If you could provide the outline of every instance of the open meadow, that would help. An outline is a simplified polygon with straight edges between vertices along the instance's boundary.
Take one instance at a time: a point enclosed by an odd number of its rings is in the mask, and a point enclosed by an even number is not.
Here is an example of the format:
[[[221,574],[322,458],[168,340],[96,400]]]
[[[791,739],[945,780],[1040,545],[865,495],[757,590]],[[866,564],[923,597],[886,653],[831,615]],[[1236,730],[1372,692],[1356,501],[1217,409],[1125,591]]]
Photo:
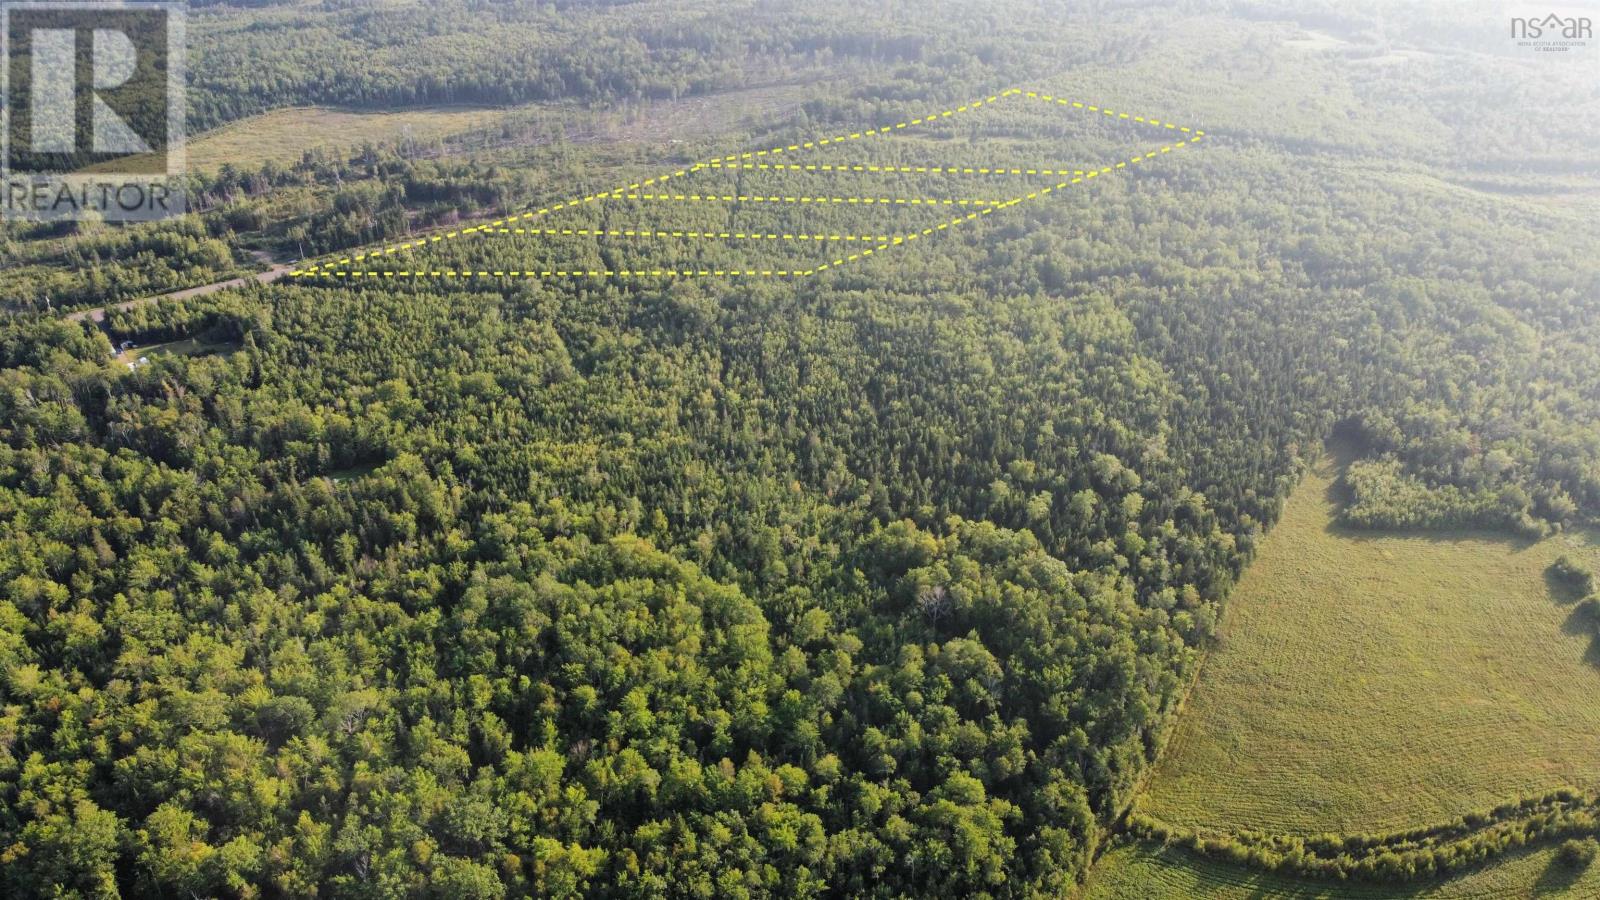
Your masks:
[[[1545,572],[1561,553],[1594,555],[1593,545],[1573,533],[1533,544],[1488,533],[1386,534],[1347,530],[1335,525],[1335,464],[1323,460],[1299,487],[1226,608],[1217,649],[1211,653],[1143,802],[1143,811],[1172,824],[1219,830],[1256,829],[1298,833],[1379,831],[1430,824],[1556,788],[1600,786],[1600,675],[1588,630],[1578,626],[1569,597],[1552,587]]]
[[[314,107],[281,109],[245,119],[197,136],[188,147],[188,165],[196,171],[213,172],[226,162],[247,171],[270,161],[282,165],[297,161],[309,149],[356,149],[367,143],[382,144],[403,140],[432,141],[492,124],[505,115],[503,110],[465,107],[427,108],[396,111],[363,111]]]
[[[1324,458],[1309,472],[1228,603],[1217,641],[1138,808],[1157,819],[1201,832],[1367,833],[1429,825],[1565,786],[1591,792],[1600,782],[1600,676],[1595,645],[1569,594],[1547,572],[1561,554],[1595,560],[1593,536],[1574,532],[1531,543],[1487,532],[1411,534],[1360,532],[1338,525],[1338,463]],[[1553,848],[1520,854],[1443,882],[1410,887],[1299,882],[1149,845],[1116,847],[1101,861],[1086,897],[1235,896],[1351,897],[1386,896],[1453,897],[1600,894],[1594,871],[1577,878],[1552,865]]]

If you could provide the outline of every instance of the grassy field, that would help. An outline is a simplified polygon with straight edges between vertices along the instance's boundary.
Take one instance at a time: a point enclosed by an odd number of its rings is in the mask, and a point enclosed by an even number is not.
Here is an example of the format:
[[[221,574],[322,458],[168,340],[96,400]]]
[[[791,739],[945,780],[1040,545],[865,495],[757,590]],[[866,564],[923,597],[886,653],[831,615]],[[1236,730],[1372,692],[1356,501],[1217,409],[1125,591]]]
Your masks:
[[[136,363],[141,357],[146,358],[163,354],[183,356],[204,356],[232,352],[240,348],[236,343],[209,343],[191,338],[140,347],[133,347],[118,353],[113,359],[113,363],[119,366],[126,366]]]
[[[1600,672],[1591,638],[1573,621],[1572,598],[1553,591],[1545,570],[1563,551],[1599,560],[1593,542],[1572,534],[1533,544],[1489,534],[1401,535],[1352,532],[1333,526],[1335,465],[1324,461],[1302,484],[1228,604],[1220,636],[1143,801],[1145,811],[1171,823],[1201,828],[1293,832],[1361,832],[1429,824],[1562,786],[1600,788]]]
[[[1433,900],[1503,900],[1507,898],[1591,898],[1600,896],[1600,865],[1594,865],[1577,874],[1554,862],[1556,850],[1549,848],[1509,856],[1500,863],[1443,881],[1414,887],[1370,885],[1353,882],[1339,883],[1297,882],[1199,858],[1181,851],[1145,846],[1122,846],[1111,851],[1099,862],[1081,895],[1084,900],[1286,900],[1391,900],[1410,898]]]
[[[424,141],[454,136],[500,122],[508,113],[502,109],[462,107],[445,107],[384,111],[360,111],[313,107],[279,109],[253,116],[192,137],[186,143],[186,167],[192,171],[214,172],[227,162],[246,172],[270,161],[285,165],[297,161],[305,150],[323,148],[357,149],[365,144],[393,143],[403,138]],[[85,167],[84,172],[102,171],[113,164],[100,164]],[[127,171],[128,161],[116,161],[117,171]]]
[[[1532,544],[1485,533],[1424,535],[1357,533],[1335,526],[1337,464],[1326,459],[1309,474],[1229,602],[1219,636],[1140,808],[1173,824],[1223,831],[1246,829],[1304,833],[1377,831],[1433,823],[1561,786],[1600,788],[1600,654],[1573,617],[1572,598],[1547,580],[1546,569],[1562,552],[1600,561],[1592,536],[1571,534]],[[1576,879],[1552,862],[1553,849],[1512,856],[1499,864],[1409,893],[1359,884],[1299,883],[1149,846],[1115,848],[1098,865],[1084,895],[1094,898],[1225,897],[1431,897],[1600,896],[1600,866]]]
[[[280,109],[245,119],[191,138],[187,150],[187,165],[195,171],[213,171],[227,161],[242,169],[256,168],[268,160],[284,164],[296,162],[305,150],[315,148],[358,148],[366,143],[391,143],[404,138],[422,141],[451,137],[506,123],[514,127],[529,116],[558,119],[565,124],[565,140],[575,144],[620,143],[699,137],[791,116],[806,95],[802,85],[765,85],[711,95],[632,105],[615,112],[597,112],[575,108],[531,106],[512,108],[439,107],[388,111],[359,111],[315,107]]]
[[[422,141],[440,138],[492,124],[504,115],[502,110],[475,108],[433,108],[388,112],[362,112],[320,108],[280,109],[228,125],[196,137],[188,144],[188,166],[196,171],[213,171],[227,161],[242,169],[256,168],[268,161],[290,163],[298,159],[305,150],[320,147],[353,148],[368,143],[391,142],[406,137]]]

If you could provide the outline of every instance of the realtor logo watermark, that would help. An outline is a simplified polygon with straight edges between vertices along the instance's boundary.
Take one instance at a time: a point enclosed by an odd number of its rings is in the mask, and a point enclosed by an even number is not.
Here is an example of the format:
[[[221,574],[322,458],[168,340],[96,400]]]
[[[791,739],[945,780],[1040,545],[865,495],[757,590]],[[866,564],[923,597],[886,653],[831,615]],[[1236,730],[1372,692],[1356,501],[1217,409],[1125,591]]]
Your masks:
[[[150,221],[183,213],[185,4],[131,0],[0,0],[0,94],[4,101],[0,119],[0,215],[22,221],[55,221],[99,218],[108,221]]]
[[[1569,52],[1586,48],[1593,39],[1593,20],[1587,16],[1569,15],[1558,12],[1552,12],[1542,15],[1513,16],[1510,20],[1510,35],[1518,47],[1528,51],[1544,53]]]

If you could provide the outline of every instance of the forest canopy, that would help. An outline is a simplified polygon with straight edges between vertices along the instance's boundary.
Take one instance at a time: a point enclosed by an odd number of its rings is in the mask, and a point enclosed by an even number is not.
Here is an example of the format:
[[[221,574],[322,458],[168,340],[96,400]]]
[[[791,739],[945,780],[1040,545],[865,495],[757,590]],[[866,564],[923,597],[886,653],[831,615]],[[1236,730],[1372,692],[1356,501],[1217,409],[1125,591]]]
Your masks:
[[[689,146],[570,141],[553,110],[472,140],[376,144],[194,174],[192,217],[131,228],[6,226],[0,346],[0,895],[73,897],[1062,896],[1118,830],[1216,629],[1222,602],[1307,466],[1334,436],[1354,455],[1341,484],[1347,525],[1391,529],[1490,528],[1536,538],[1593,525],[1600,516],[1600,238],[1569,208],[1462,187],[1430,167],[1439,137],[1308,102],[1224,126],[1208,146],[803,282],[661,278],[342,280],[327,274],[107,311],[103,324],[60,315],[239,275],[260,252],[283,260],[371,246],[534,207],[590,181],[813,133],[821,123],[872,124],[998,89],[1038,70],[1074,87],[1145,83],[1150,107],[1227,114],[1186,77],[1144,78],[1199,34],[1231,33],[1244,49],[1228,91],[1268,91],[1325,77],[1387,109],[1456,81],[1438,71],[1343,67],[1265,49],[1309,26],[1355,38],[1383,29],[1370,9],[1249,3],[1236,19],[1202,11],[1160,27],[1143,3],[1100,3],[1107,29],[1021,27],[1039,9],[1019,1],[969,16],[805,8],[786,16],[693,4],[472,3],[194,3],[195,121],[209,126],[290,105],[639,104],[780,83],[799,97],[775,122],[734,124]],[[1022,116],[929,139],[1011,161],[1078,165],[1059,127]],[[667,259],[664,246],[463,240],[436,251],[452,268],[480,272],[511,251]],[[1559,171],[1592,140],[1532,135],[1541,169]],[[1476,142],[1458,162],[1492,185],[1515,154]],[[722,213],[776,227],[767,210],[683,211],[680,227],[720,227]],[[822,212],[826,228],[873,233],[859,208]],[[717,266],[749,251],[717,244],[693,251]]]

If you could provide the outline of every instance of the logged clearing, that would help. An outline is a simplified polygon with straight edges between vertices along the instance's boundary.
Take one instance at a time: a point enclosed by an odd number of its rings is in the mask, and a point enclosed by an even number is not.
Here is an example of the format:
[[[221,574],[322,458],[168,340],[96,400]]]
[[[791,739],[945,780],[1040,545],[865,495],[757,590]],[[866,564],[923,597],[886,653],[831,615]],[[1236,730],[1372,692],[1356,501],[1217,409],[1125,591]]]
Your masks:
[[[1414,898],[1430,900],[1466,900],[1535,897],[1548,899],[1600,897],[1600,864],[1577,874],[1556,862],[1554,847],[1510,856],[1495,864],[1444,881],[1410,886],[1295,881],[1197,857],[1182,851],[1140,845],[1114,848],[1099,862],[1081,894],[1084,900],[1241,900],[1391,900]]]
[[[193,172],[214,172],[226,163],[248,172],[270,162],[287,165],[298,161],[306,150],[359,148],[365,144],[388,144],[404,139],[427,141],[453,136],[499,122],[506,116],[507,110],[475,107],[443,107],[388,111],[359,111],[317,107],[300,107],[275,110],[234,122],[191,138],[186,145],[186,167]],[[112,163],[84,167],[83,172],[106,170]],[[128,161],[116,161],[117,171],[127,171]]]
[[[384,144],[404,139],[427,141],[457,136],[516,119],[539,107],[532,105],[511,108],[439,107],[382,111],[363,111],[316,107],[279,109],[231,123],[193,138],[187,146],[187,166],[196,171],[215,171],[225,162],[247,171],[270,161],[285,165],[297,161],[306,150],[320,148],[358,148],[367,143]],[[623,142],[699,137],[794,114],[804,96],[803,84],[758,86],[669,101],[663,100],[634,104],[615,114],[595,114],[569,109],[560,113],[567,126],[566,139],[575,144]]]
[[[187,148],[189,168],[212,172],[226,162],[246,171],[270,161],[282,164],[296,162],[306,150],[318,148],[351,148],[409,138],[416,140],[433,140],[492,124],[505,114],[499,109],[451,107],[384,112],[363,112],[314,107],[275,110],[224,126],[195,138]]]
[[[139,347],[131,347],[117,353],[113,360],[116,365],[127,366],[135,364],[142,358],[146,359],[163,354],[183,356],[205,356],[226,353],[239,349],[239,345],[234,343],[206,342],[192,338]]]
[[[1533,544],[1486,533],[1422,535],[1355,532],[1334,526],[1336,464],[1325,460],[1305,479],[1228,603],[1217,649],[1210,655],[1143,801],[1143,810],[1170,823],[1203,829],[1293,832],[1370,832],[1435,823],[1563,786],[1592,790],[1600,785],[1600,669],[1590,633],[1545,571],[1562,552],[1597,561],[1593,536],[1566,535]]]

